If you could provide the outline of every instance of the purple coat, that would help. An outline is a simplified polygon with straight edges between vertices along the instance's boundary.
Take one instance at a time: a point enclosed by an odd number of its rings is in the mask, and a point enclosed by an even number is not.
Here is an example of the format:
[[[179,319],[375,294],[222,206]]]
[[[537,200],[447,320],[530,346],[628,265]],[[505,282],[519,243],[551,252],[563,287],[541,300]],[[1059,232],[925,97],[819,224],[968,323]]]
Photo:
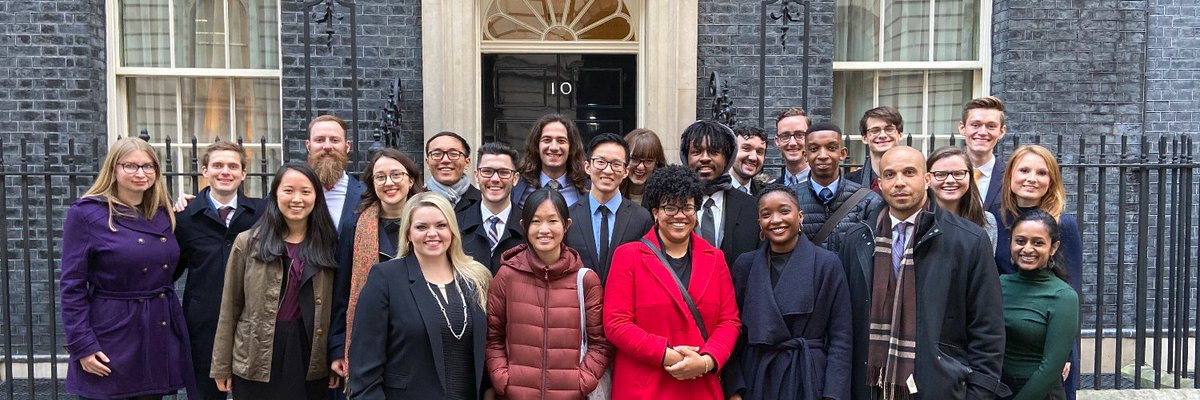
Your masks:
[[[151,222],[142,218],[114,217],[115,231],[108,229],[108,200],[96,197],[78,199],[68,210],[63,232],[62,276],[60,281],[62,318],[70,360],[66,383],[67,392],[90,398],[104,399],[168,393],[193,384],[187,331],[179,301],[173,288],[173,273],[179,258],[179,249],[166,210],[160,210]],[[110,376],[102,377],[83,371],[79,359],[102,350],[109,359]]]

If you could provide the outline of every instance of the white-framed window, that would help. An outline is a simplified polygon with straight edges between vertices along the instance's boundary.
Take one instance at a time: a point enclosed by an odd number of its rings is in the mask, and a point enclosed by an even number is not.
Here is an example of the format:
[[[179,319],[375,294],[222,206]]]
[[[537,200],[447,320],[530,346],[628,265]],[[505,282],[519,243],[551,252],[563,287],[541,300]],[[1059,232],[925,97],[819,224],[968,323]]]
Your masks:
[[[912,136],[912,145],[924,151],[948,144],[951,134],[956,135],[962,104],[989,92],[991,19],[992,0],[836,0],[834,72],[833,121],[842,127],[850,143],[850,151],[855,163],[861,163],[866,149],[860,140],[859,122],[865,110],[884,105],[896,107],[904,118],[905,134]]]
[[[191,141],[195,138],[201,155],[205,146],[217,140],[243,141],[250,156],[249,172],[263,172],[260,161],[266,158],[269,168],[279,165],[282,158],[280,15],[279,0],[108,0],[106,6],[107,24],[109,123],[109,138],[136,136],[144,129],[149,133],[151,144],[160,150],[160,155],[167,158],[166,145],[170,141],[174,172],[193,172]],[[250,178],[246,183],[257,185],[259,180]],[[260,142],[265,138],[265,152]]]

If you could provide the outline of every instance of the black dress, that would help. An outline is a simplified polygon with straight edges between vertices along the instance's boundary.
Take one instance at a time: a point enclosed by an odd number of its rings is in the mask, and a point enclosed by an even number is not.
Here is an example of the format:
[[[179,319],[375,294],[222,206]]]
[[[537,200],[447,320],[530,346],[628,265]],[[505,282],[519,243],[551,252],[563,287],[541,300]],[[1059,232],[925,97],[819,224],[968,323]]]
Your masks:
[[[467,322],[471,320],[470,307],[464,307],[464,301],[473,301],[466,293],[460,292],[458,281],[453,281],[445,285],[445,297],[435,284],[427,284],[435,295],[437,301],[444,309],[444,321],[449,321],[441,329],[446,382],[445,383],[445,400],[472,400],[477,398],[476,391],[474,356],[473,331],[478,328]]]

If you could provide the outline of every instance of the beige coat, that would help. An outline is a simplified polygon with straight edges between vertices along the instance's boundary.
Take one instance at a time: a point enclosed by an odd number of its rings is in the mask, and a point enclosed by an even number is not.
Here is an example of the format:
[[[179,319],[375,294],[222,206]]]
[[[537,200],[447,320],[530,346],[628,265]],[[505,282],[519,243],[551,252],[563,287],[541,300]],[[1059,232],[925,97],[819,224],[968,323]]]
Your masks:
[[[215,337],[210,376],[215,379],[229,378],[233,374],[247,380],[265,382],[270,380],[273,345],[276,318],[281,299],[284,268],[281,259],[271,263],[262,263],[252,257],[249,244],[250,231],[239,234],[233,245],[227,265],[219,319]],[[311,350],[306,380],[326,379],[330,373],[327,352],[327,335],[330,319],[332,291],[335,269],[305,266],[300,300],[301,312],[306,321],[306,328],[311,335]]]

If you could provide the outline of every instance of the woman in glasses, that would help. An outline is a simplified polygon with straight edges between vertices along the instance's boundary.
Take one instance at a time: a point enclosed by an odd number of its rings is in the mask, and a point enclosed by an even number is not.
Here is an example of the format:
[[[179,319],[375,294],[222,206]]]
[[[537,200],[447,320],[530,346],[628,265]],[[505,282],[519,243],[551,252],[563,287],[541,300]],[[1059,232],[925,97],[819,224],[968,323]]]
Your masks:
[[[660,140],[655,132],[649,129],[639,128],[628,133],[624,138],[630,149],[629,171],[628,176],[623,182],[620,188],[623,197],[627,198],[641,206],[647,181],[656,168],[666,166],[665,154]]]
[[[697,223],[696,212],[703,194],[701,182],[694,172],[682,166],[666,166],[655,171],[646,188],[644,204],[649,205],[656,222],[654,228],[639,241],[619,246],[614,255],[604,294],[604,331],[616,350],[612,388],[612,398],[699,399],[724,399],[718,373],[730,357],[739,333],[740,325],[731,277],[722,253],[692,232]]]
[[[928,157],[926,166],[932,178],[930,187],[939,207],[970,221],[984,228],[992,242],[993,250],[996,246],[997,236],[997,226],[995,216],[983,209],[980,190],[976,185],[974,177],[975,172],[964,149],[948,146],[937,149]]]
[[[179,247],[173,232],[175,223],[155,150],[139,138],[124,138],[113,144],[92,187],[68,209],[63,229],[62,271],[60,282],[63,325],[70,357],[65,390],[85,398],[107,399],[118,398],[155,399],[193,385],[188,335],[180,303],[174,290],[173,275],[179,256]]]
[[[362,174],[367,184],[356,210],[358,216],[354,234],[354,244],[350,269],[343,267],[339,271],[336,288],[334,316],[330,334],[332,361],[332,369],[343,379],[347,374],[344,343],[351,341],[351,333],[347,323],[353,319],[358,296],[372,266],[395,258],[397,254],[400,222],[405,204],[409,198],[421,191],[420,170],[416,163],[395,148],[383,148],[374,153]]]

